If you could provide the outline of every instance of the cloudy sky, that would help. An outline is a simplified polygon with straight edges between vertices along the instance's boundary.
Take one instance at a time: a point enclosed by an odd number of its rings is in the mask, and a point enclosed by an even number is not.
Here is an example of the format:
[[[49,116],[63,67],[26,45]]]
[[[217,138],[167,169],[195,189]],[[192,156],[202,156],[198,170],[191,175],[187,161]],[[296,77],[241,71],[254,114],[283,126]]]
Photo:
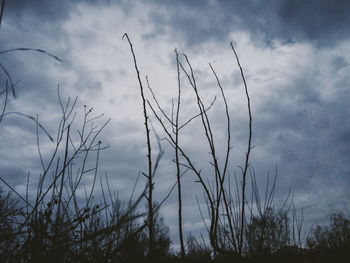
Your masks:
[[[103,1],[84,1],[15,0],[7,1],[0,31],[0,50],[22,47],[43,49],[61,58],[62,63],[42,54],[26,52],[0,54],[0,63],[7,68],[16,84],[17,97],[10,99],[7,111],[17,111],[38,117],[50,134],[55,134],[60,112],[57,96],[58,83],[63,99],[79,97],[77,106],[78,120],[84,104],[94,108],[94,115],[104,114],[104,119],[112,118],[102,136],[103,142],[112,146],[101,154],[100,174],[107,173],[113,189],[126,199],[139,172],[146,171],[146,149],[141,102],[138,85],[128,44],[121,37],[126,31],[133,42],[142,77],[149,76],[150,83],[166,113],[171,113],[172,98],[176,97],[177,77],[174,49],[187,54],[194,68],[200,91],[207,106],[217,95],[217,100],[209,113],[218,147],[224,146],[226,135],[224,106],[217,85],[208,65],[210,61],[216,70],[227,96],[231,117],[233,147],[230,164],[230,174],[239,173],[239,167],[243,162],[247,139],[248,118],[244,90],[230,45],[232,41],[240,57],[246,76],[252,103],[254,146],[251,161],[262,189],[268,173],[273,173],[278,168],[278,199],[282,200],[291,187],[296,208],[303,209],[307,224],[324,223],[331,212],[342,211],[349,214],[350,182],[350,58],[350,2],[346,0],[319,0],[297,1],[289,0],[245,1],[195,0]],[[34,181],[40,170],[40,161],[36,148],[36,126],[30,120],[9,114],[0,125],[0,175],[21,192],[29,170]],[[185,205],[184,216],[186,233],[204,231],[194,197],[202,198],[202,192],[193,174],[189,173],[183,177]],[[183,146],[203,170],[209,173],[208,150],[199,121],[195,121],[184,129],[181,138]],[[160,165],[155,182],[156,198],[161,201],[175,181],[172,150],[164,140],[162,144],[166,152]],[[196,113],[195,99],[189,85],[183,77],[183,109],[180,116],[184,121]],[[176,195],[170,197],[162,211],[173,237],[176,241]],[[54,145],[41,133],[41,147],[48,154]],[[0,72],[1,86],[5,83],[6,75]],[[153,118],[157,130],[162,138],[162,131]]]

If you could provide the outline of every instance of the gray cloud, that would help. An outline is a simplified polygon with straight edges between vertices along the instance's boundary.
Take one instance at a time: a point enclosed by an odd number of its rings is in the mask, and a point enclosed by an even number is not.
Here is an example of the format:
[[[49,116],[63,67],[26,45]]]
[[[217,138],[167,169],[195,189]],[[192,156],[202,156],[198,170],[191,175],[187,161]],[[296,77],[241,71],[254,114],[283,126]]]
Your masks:
[[[297,1],[288,0],[283,2],[279,10],[279,14],[284,25],[286,26],[288,34],[293,34],[293,32],[299,33],[304,38],[308,40],[314,40],[321,44],[332,44],[334,41],[348,38],[350,31],[349,24],[350,26],[350,19],[347,12],[350,8],[350,2],[346,0],[341,0],[329,1],[325,0]]]
[[[302,40],[313,41],[318,45],[331,45],[337,40],[347,38],[350,32],[350,19],[346,12],[350,7],[349,1],[345,0],[330,1],[326,0],[315,0],[298,2],[290,0],[246,1],[241,0],[235,1],[220,0],[190,1],[153,0],[154,10],[150,18],[157,25],[154,34],[162,34],[164,26],[170,27],[177,36],[185,37],[189,45],[210,40],[223,41],[228,41],[228,32],[242,29],[250,31],[252,36],[268,45],[276,38],[289,42]],[[58,1],[47,1],[43,0],[35,1],[16,0],[6,2],[6,15],[15,22],[26,14],[36,16],[43,21],[52,21],[66,19],[70,11],[77,3],[85,2],[100,5],[118,4],[121,9],[127,13],[135,6],[129,1],[122,0],[118,1],[101,0],[97,1],[86,0],[74,1],[70,0]],[[163,8],[165,12],[159,12],[159,7]]]
[[[70,11],[78,4],[83,3],[93,4],[97,6],[101,5],[105,5],[118,4],[121,9],[126,12],[132,8],[133,4],[131,1],[125,0],[62,0],[58,1],[44,0],[26,1],[28,0],[7,0],[5,7],[4,19],[9,19],[13,23],[20,21],[26,16],[34,16],[41,21],[45,21],[50,23],[66,19],[69,15]]]
[[[295,80],[291,80],[286,89],[281,88],[281,93],[271,94],[257,110],[255,121],[255,144],[266,149],[266,155],[278,156],[278,164],[282,179],[288,186],[292,185],[295,192],[304,192],[310,191],[321,195],[328,185],[335,189],[340,193],[349,194],[348,187],[350,183],[348,175],[350,170],[349,157],[350,142],[348,136],[350,129],[348,119],[350,112],[348,107],[350,82],[347,78],[337,77],[342,70],[349,71],[349,67],[343,62],[339,64],[329,61],[323,66],[331,73],[328,77],[319,75],[320,69],[314,69],[314,74],[309,78],[306,74]],[[326,83],[332,80],[336,82],[335,86],[329,87],[335,93],[332,97],[321,95],[327,87]],[[262,160],[258,161],[262,167],[266,166],[260,162],[269,163],[267,156]],[[290,99],[294,102],[286,104],[286,98]],[[329,200],[338,197],[328,195]],[[273,116],[267,119],[263,116]]]
[[[153,0],[156,4],[162,6],[166,10],[165,14],[159,12],[155,9],[152,19],[158,24],[159,33],[162,34],[161,25],[169,26],[174,31],[174,35],[185,37],[189,46],[210,40],[223,41],[228,41],[227,37],[229,32],[244,29],[249,31],[254,39],[268,45],[276,38],[288,42],[293,42],[302,40],[309,41],[313,41],[318,45],[333,45],[335,41],[348,38],[350,31],[349,27],[350,21],[347,11],[350,7],[350,2],[345,0],[329,1],[319,1],[315,0],[298,2],[290,0],[246,1],[228,1],[224,0],[212,1],[179,1]]]
[[[17,0],[10,0],[6,1],[4,19],[8,19],[15,20],[22,19],[24,15],[32,15],[38,17],[42,20],[46,20],[46,21],[50,20],[61,19],[67,16],[70,5],[72,1],[68,0],[56,1],[51,1],[39,0],[35,1]]]

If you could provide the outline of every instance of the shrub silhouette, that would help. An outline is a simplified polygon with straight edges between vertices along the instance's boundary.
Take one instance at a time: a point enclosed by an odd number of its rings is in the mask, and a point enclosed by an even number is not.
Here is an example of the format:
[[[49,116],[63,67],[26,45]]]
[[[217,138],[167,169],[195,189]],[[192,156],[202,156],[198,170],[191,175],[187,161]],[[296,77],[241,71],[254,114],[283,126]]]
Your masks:
[[[307,239],[307,245],[311,250],[314,257],[316,259],[320,262],[347,262],[350,258],[350,219],[346,218],[342,213],[334,213],[330,216],[329,225],[323,226],[319,226],[319,225],[312,229],[311,233]]]
[[[249,255],[259,257],[263,257],[271,255],[279,250],[283,247],[289,245],[290,239],[289,219],[286,212],[282,211],[276,211],[269,207],[262,216],[254,216],[248,225],[246,231],[247,247]]]
[[[18,233],[16,232],[17,218],[23,215],[22,210],[18,206],[18,202],[15,198],[14,199],[9,191],[6,195],[3,190],[0,186],[0,256],[2,260],[7,261],[13,257],[13,252],[17,250],[20,246],[18,237]]]

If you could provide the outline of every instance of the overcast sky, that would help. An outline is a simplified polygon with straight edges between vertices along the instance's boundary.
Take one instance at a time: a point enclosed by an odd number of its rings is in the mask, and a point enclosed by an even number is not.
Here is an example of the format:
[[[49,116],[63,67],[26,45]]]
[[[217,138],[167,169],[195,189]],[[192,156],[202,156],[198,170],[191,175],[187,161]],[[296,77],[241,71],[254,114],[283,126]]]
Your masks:
[[[188,55],[195,70],[200,91],[207,106],[217,96],[217,100],[209,114],[215,130],[215,137],[219,146],[226,142],[224,106],[217,85],[208,65],[210,61],[216,70],[226,92],[231,114],[232,136],[231,174],[240,172],[238,166],[242,165],[247,141],[248,118],[244,90],[230,45],[232,41],[240,57],[246,76],[252,103],[254,146],[251,162],[262,186],[269,171],[273,173],[278,166],[278,197],[281,201],[291,187],[297,209],[303,209],[307,224],[325,222],[331,212],[342,211],[349,215],[350,207],[350,77],[350,0],[317,0],[301,1],[285,0],[247,1],[241,0],[229,1],[211,0],[89,1],[7,0],[0,32],[0,50],[21,47],[39,48],[61,57],[62,63],[42,54],[25,52],[0,54],[0,61],[9,71],[16,85],[17,99],[10,98],[8,111],[17,111],[38,117],[50,133],[55,134],[59,117],[57,89],[59,83],[63,99],[78,97],[77,113],[82,112],[84,104],[93,107],[96,115],[104,112],[104,118],[112,120],[103,133],[103,142],[112,146],[101,155],[100,175],[107,173],[114,190],[127,197],[139,172],[146,171],[146,143],[139,89],[128,44],[121,38],[126,31],[133,42],[143,79],[147,74],[153,88],[165,110],[171,114],[171,99],[176,96],[177,76],[174,48]],[[8,115],[0,125],[0,175],[19,190],[23,189],[27,172],[30,171],[34,181],[41,168],[36,148],[36,125],[26,119]],[[204,231],[194,197],[202,198],[202,192],[192,173],[183,177],[185,202],[184,217],[186,233]],[[195,121],[184,129],[181,139],[184,147],[205,171],[209,171],[208,152],[199,121]],[[172,151],[164,140],[163,147],[166,151],[155,180],[156,199],[161,200],[175,181]],[[176,199],[174,194],[161,210],[169,227],[176,243]],[[184,90],[182,120],[186,119],[196,113],[195,100],[188,83],[183,86]],[[53,144],[42,134],[42,149],[49,154]],[[7,77],[0,72],[1,86]],[[164,136],[158,126],[159,136]]]

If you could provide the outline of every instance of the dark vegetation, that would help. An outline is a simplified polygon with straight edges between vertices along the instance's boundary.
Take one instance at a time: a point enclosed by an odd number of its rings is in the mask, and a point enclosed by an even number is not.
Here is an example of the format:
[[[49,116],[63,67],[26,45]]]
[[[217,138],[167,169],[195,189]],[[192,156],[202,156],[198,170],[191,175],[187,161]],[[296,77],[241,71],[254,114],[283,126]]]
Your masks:
[[[331,215],[329,225],[313,227],[306,237],[303,227],[303,213],[296,210],[289,194],[279,207],[275,201],[277,173],[272,178],[268,176],[266,186],[262,194],[257,184],[255,172],[250,163],[250,153],[252,149],[253,121],[248,86],[236,51],[231,43],[233,59],[240,71],[247,101],[248,117],[248,137],[244,163],[239,174],[229,175],[231,143],[230,113],[224,89],[214,68],[209,64],[218,87],[224,107],[227,132],[225,149],[216,148],[215,133],[208,115],[216,99],[209,105],[204,105],[193,68],[187,55],[180,56],[175,49],[175,57],[178,80],[178,93],[171,115],[166,115],[148,81],[141,78],[134,49],[129,36],[125,34],[125,39],[130,48],[140,90],[146,138],[148,167],[142,174],[146,181],[143,191],[137,194],[135,188],[128,201],[121,201],[108,184],[108,177],[99,177],[99,162],[100,152],[109,147],[98,139],[109,120],[104,121],[102,116],[95,116],[92,110],[84,106],[82,123],[77,123],[75,109],[77,99],[63,101],[58,88],[58,108],[61,112],[61,120],[58,124],[56,137],[51,137],[37,118],[18,112],[6,112],[7,103],[11,96],[15,97],[15,85],[12,81],[10,71],[0,64],[6,79],[0,89],[1,105],[0,126],[3,119],[15,114],[31,120],[37,129],[37,146],[42,169],[35,179],[36,191],[34,199],[29,197],[31,177],[28,173],[26,193],[18,193],[1,175],[0,202],[0,262],[350,262],[350,220],[340,213]],[[172,250],[167,226],[159,213],[166,199],[154,201],[153,192],[156,182],[156,172],[163,153],[159,135],[153,130],[149,119],[152,114],[174,153],[175,178],[176,184],[171,191],[177,188],[178,209],[179,251]],[[190,235],[185,238],[183,229],[181,177],[185,176],[195,176],[198,187],[202,189],[207,207],[207,214],[199,210],[208,232],[197,237]],[[208,175],[194,162],[181,143],[181,129],[190,124],[193,119],[200,119],[210,155],[212,169]],[[185,80],[193,91],[194,101],[199,113],[184,120],[180,118],[182,89]],[[42,156],[40,145],[40,131],[44,132],[55,145],[51,156]],[[55,59],[60,59],[40,49],[14,48],[0,53],[23,51],[41,52]],[[87,189],[83,182],[86,176],[93,177],[92,183]],[[152,140],[155,136],[158,147],[155,155]],[[2,1],[0,23],[3,15],[5,1]],[[101,189],[100,193],[94,193],[97,183]],[[146,91],[152,95],[151,100],[147,98]],[[145,200],[147,209],[141,208]],[[203,219],[209,217],[209,224]],[[224,156],[220,162],[218,156]],[[83,198],[79,194],[83,190]]]

